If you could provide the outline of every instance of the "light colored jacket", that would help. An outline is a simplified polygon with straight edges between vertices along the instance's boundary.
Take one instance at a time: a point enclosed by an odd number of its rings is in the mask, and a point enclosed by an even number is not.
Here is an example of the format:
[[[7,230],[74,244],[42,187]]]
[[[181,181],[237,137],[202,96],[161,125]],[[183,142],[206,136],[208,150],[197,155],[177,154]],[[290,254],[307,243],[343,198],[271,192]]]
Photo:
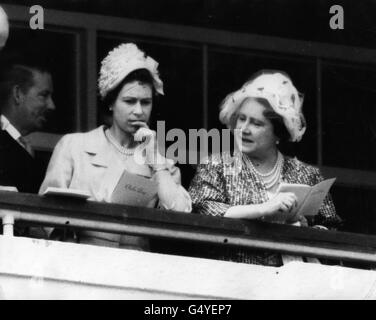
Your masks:
[[[122,158],[108,141],[104,133],[104,126],[101,126],[87,133],[81,133],[67,134],[60,140],[56,146],[47,169],[46,175],[39,192],[41,194],[49,187],[55,187],[77,189],[88,191],[91,195],[90,200],[105,202],[111,202],[111,195],[124,169],[140,175],[152,177],[152,172],[148,165],[140,165],[131,162],[126,164]],[[176,205],[179,211],[191,212],[191,200],[189,195],[185,189],[181,186],[179,169],[173,165],[170,165],[169,170],[176,184],[176,189],[171,191],[171,199],[168,199],[167,203],[159,203],[159,206],[166,209],[175,209]],[[118,236],[106,234],[104,238],[113,241],[118,242]],[[152,207],[156,205],[156,199],[147,206]],[[93,232],[85,232],[85,234],[90,234]]]

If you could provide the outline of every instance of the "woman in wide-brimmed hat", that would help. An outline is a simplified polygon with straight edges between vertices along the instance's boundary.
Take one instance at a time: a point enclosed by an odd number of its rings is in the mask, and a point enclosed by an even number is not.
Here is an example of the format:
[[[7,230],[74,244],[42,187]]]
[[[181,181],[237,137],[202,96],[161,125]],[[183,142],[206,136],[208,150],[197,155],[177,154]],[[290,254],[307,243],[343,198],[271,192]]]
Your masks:
[[[155,195],[144,206],[151,207],[157,207],[171,210],[191,212],[191,202],[188,192],[180,185],[180,172],[171,161],[159,153],[157,144],[156,133],[150,129],[148,125],[153,106],[154,95],[163,94],[163,85],[158,73],[158,63],[142,51],[133,43],[127,43],[119,46],[110,52],[102,62],[98,84],[100,94],[105,106],[112,113],[112,124],[108,126],[103,125],[87,133],[68,134],[61,139],[55,149],[48,167],[45,179],[39,192],[44,193],[47,187],[58,187],[84,190],[90,193],[92,201],[111,202],[113,191],[124,170],[148,178],[156,182],[157,188]],[[83,231],[78,234],[79,242],[100,245],[141,249],[147,249],[148,245],[146,239],[138,237],[123,236],[100,232]],[[142,152],[136,152],[142,144]]]
[[[287,192],[277,193],[280,182],[314,185],[323,180],[318,168],[303,163],[295,158],[291,158],[283,155],[278,148],[281,141],[299,142],[306,129],[306,125],[302,110],[303,99],[287,74],[277,71],[263,71],[256,74],[238,90],[228,95],[220,106],[220,120],[234,131],[237,148],[233,154],[224,153],[211,156],[203,163],[198,166],[196,174],[189,189],[193,205],[193,211],[203,214],[233,218],[266,220],[272,222],[279,213],[285,213],[296,209],[297,202],[295,194]],[[221,253],[223,259],[276,266],[281,264],[280,254],[226,249],[229,251]],[[325,200],[313,224],[329,227],[336,227],[341,220],[336,214],[332,200],[329,195]],[[293,221],[286,222],[307,225],[304,217],[296,216]]]

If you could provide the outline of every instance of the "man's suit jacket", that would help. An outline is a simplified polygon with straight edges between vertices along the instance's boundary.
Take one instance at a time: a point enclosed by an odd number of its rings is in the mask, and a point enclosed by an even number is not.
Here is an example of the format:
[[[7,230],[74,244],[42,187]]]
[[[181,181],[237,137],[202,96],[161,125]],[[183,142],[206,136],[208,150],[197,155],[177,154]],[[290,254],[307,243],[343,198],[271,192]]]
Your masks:
[[[17,187],[19,192],[33,193],[37,193],[44,177],[44,171],[41,164],[37,161],[16,141],[4,130],[0,130],[0,185]]]

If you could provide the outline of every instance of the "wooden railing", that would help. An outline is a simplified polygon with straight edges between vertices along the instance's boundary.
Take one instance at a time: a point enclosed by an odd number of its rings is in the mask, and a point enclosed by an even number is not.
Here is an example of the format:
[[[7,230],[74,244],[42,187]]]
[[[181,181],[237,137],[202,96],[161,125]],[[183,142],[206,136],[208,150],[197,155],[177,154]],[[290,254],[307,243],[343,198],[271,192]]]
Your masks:
[[[45,197],[29,194],[0,191],[0,216],[5,224],[4,233],[9,233],[9,224],[20,221],[30,224],[57,227],[68,226],[74,229],[81,229],[94,230],[114,233],[146,236],[156,238],[190,241],[198,243],[208,243],[223,246],[240,246],[248,248],[267,250],[296,255],[351,261],[365,262],[371,264],[376,264],[376,236],[321,230],[255,221],[204,216],[193,214],[120,205],[77,200],[59,197]]]

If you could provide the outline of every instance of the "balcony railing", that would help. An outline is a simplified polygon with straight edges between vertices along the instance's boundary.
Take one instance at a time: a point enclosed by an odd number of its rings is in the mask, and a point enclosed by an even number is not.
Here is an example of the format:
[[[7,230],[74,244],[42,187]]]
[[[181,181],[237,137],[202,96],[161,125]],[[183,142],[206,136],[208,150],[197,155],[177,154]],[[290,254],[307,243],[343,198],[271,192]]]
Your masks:
[[[238,246],[255,249],[259,249],[302,256],[361,262],[371,264],[376,264],[376,236],[333,231],[318,230],[310,228],[268,223],[259,221],[253,221],[204,216],[193,214],[111,204],[77,200],[60,197],[45,197],[36,195],[4,191],[0,191],[0,215],[3,221],[4,235],[12,235],[13,223],[18,221],[29,224],[56,227],[69,227],[73,229],[82,229],[166,239],[190,241],[198,243],[208,243],[223,246]]]

